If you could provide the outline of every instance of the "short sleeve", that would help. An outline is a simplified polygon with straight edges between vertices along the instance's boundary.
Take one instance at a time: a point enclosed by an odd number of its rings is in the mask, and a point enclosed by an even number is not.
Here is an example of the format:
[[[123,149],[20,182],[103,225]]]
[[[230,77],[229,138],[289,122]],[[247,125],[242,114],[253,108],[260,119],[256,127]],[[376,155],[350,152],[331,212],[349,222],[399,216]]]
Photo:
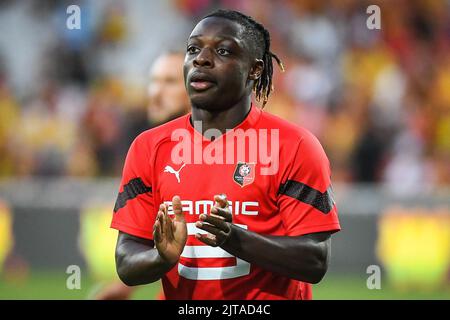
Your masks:
[[[153,238],[153,227],[155,220],[153,194],[152,196],[151,167],[150,158],[148,148],[141,133],[132,143],[126,157],[119,192],[115,204],[111,227],[118,230],[135,236],[152,240]]]
[[[290,155],[285,157],[289,160],[278,191],[278,207],[288,236],[296,236],[310,233],[323,232],[335,232],[340,230],[340,226],[331,184],[331,174],[329,161],[322,147],[316,137],[305,130],[298,145],[297,149],[291,149]]]

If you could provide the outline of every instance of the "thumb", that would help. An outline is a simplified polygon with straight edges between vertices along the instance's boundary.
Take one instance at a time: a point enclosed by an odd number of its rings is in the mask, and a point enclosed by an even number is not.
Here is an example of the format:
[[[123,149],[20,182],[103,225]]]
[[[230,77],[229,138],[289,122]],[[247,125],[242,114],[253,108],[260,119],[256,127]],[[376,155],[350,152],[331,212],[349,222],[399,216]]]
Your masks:
[[[227,208],[229,204],[228,203],[227,196],[224,194],[219,194],[214,196],[215,203],[219,205],[219,207],[223,208]]]
[[[185,221],[184,214],[183,215],[181,200],[179,196],[174,196],[172,200],[172,203],[173,211],[175,215],[175,220],[180,221]]]

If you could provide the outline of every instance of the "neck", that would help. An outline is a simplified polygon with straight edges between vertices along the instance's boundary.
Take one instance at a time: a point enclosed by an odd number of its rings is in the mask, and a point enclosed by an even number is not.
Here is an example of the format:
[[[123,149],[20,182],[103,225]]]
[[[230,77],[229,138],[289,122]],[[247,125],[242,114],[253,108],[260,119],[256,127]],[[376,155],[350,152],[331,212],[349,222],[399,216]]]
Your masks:
[[[227,129],[232,129],[244,121],[250,110],[251,106],[251,96],[247,96],[230,108],[222,110],[209,110],[192,106],[192,113],[191,122],[193,123],[196,121],[201,121],[202,125],[202,134],[209,129],[216,129],[223,133],[225,133]]]

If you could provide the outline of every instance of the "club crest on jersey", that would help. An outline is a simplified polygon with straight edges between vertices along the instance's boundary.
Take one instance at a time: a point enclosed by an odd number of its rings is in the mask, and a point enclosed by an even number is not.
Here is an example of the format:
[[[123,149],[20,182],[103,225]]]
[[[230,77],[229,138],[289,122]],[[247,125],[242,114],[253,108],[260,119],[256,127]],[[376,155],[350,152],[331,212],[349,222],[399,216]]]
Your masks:
[[[233,176],[233,180],[242,187],[246,187],[245,186],[250,184],[254,181],[255,177],[255,163],[238,162],[235,169]]]

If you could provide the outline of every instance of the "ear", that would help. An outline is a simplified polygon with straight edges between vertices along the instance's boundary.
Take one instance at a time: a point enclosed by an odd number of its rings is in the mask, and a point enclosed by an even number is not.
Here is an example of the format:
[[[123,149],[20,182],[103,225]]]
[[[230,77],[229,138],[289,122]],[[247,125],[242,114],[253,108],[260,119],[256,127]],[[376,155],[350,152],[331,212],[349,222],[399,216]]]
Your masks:
[[[264,69],[264,64],[263,60],[259,59],[255,59],[252,67],[249,74],[249,79],[252,80],[256,80],[260,78],[262,73]]]

